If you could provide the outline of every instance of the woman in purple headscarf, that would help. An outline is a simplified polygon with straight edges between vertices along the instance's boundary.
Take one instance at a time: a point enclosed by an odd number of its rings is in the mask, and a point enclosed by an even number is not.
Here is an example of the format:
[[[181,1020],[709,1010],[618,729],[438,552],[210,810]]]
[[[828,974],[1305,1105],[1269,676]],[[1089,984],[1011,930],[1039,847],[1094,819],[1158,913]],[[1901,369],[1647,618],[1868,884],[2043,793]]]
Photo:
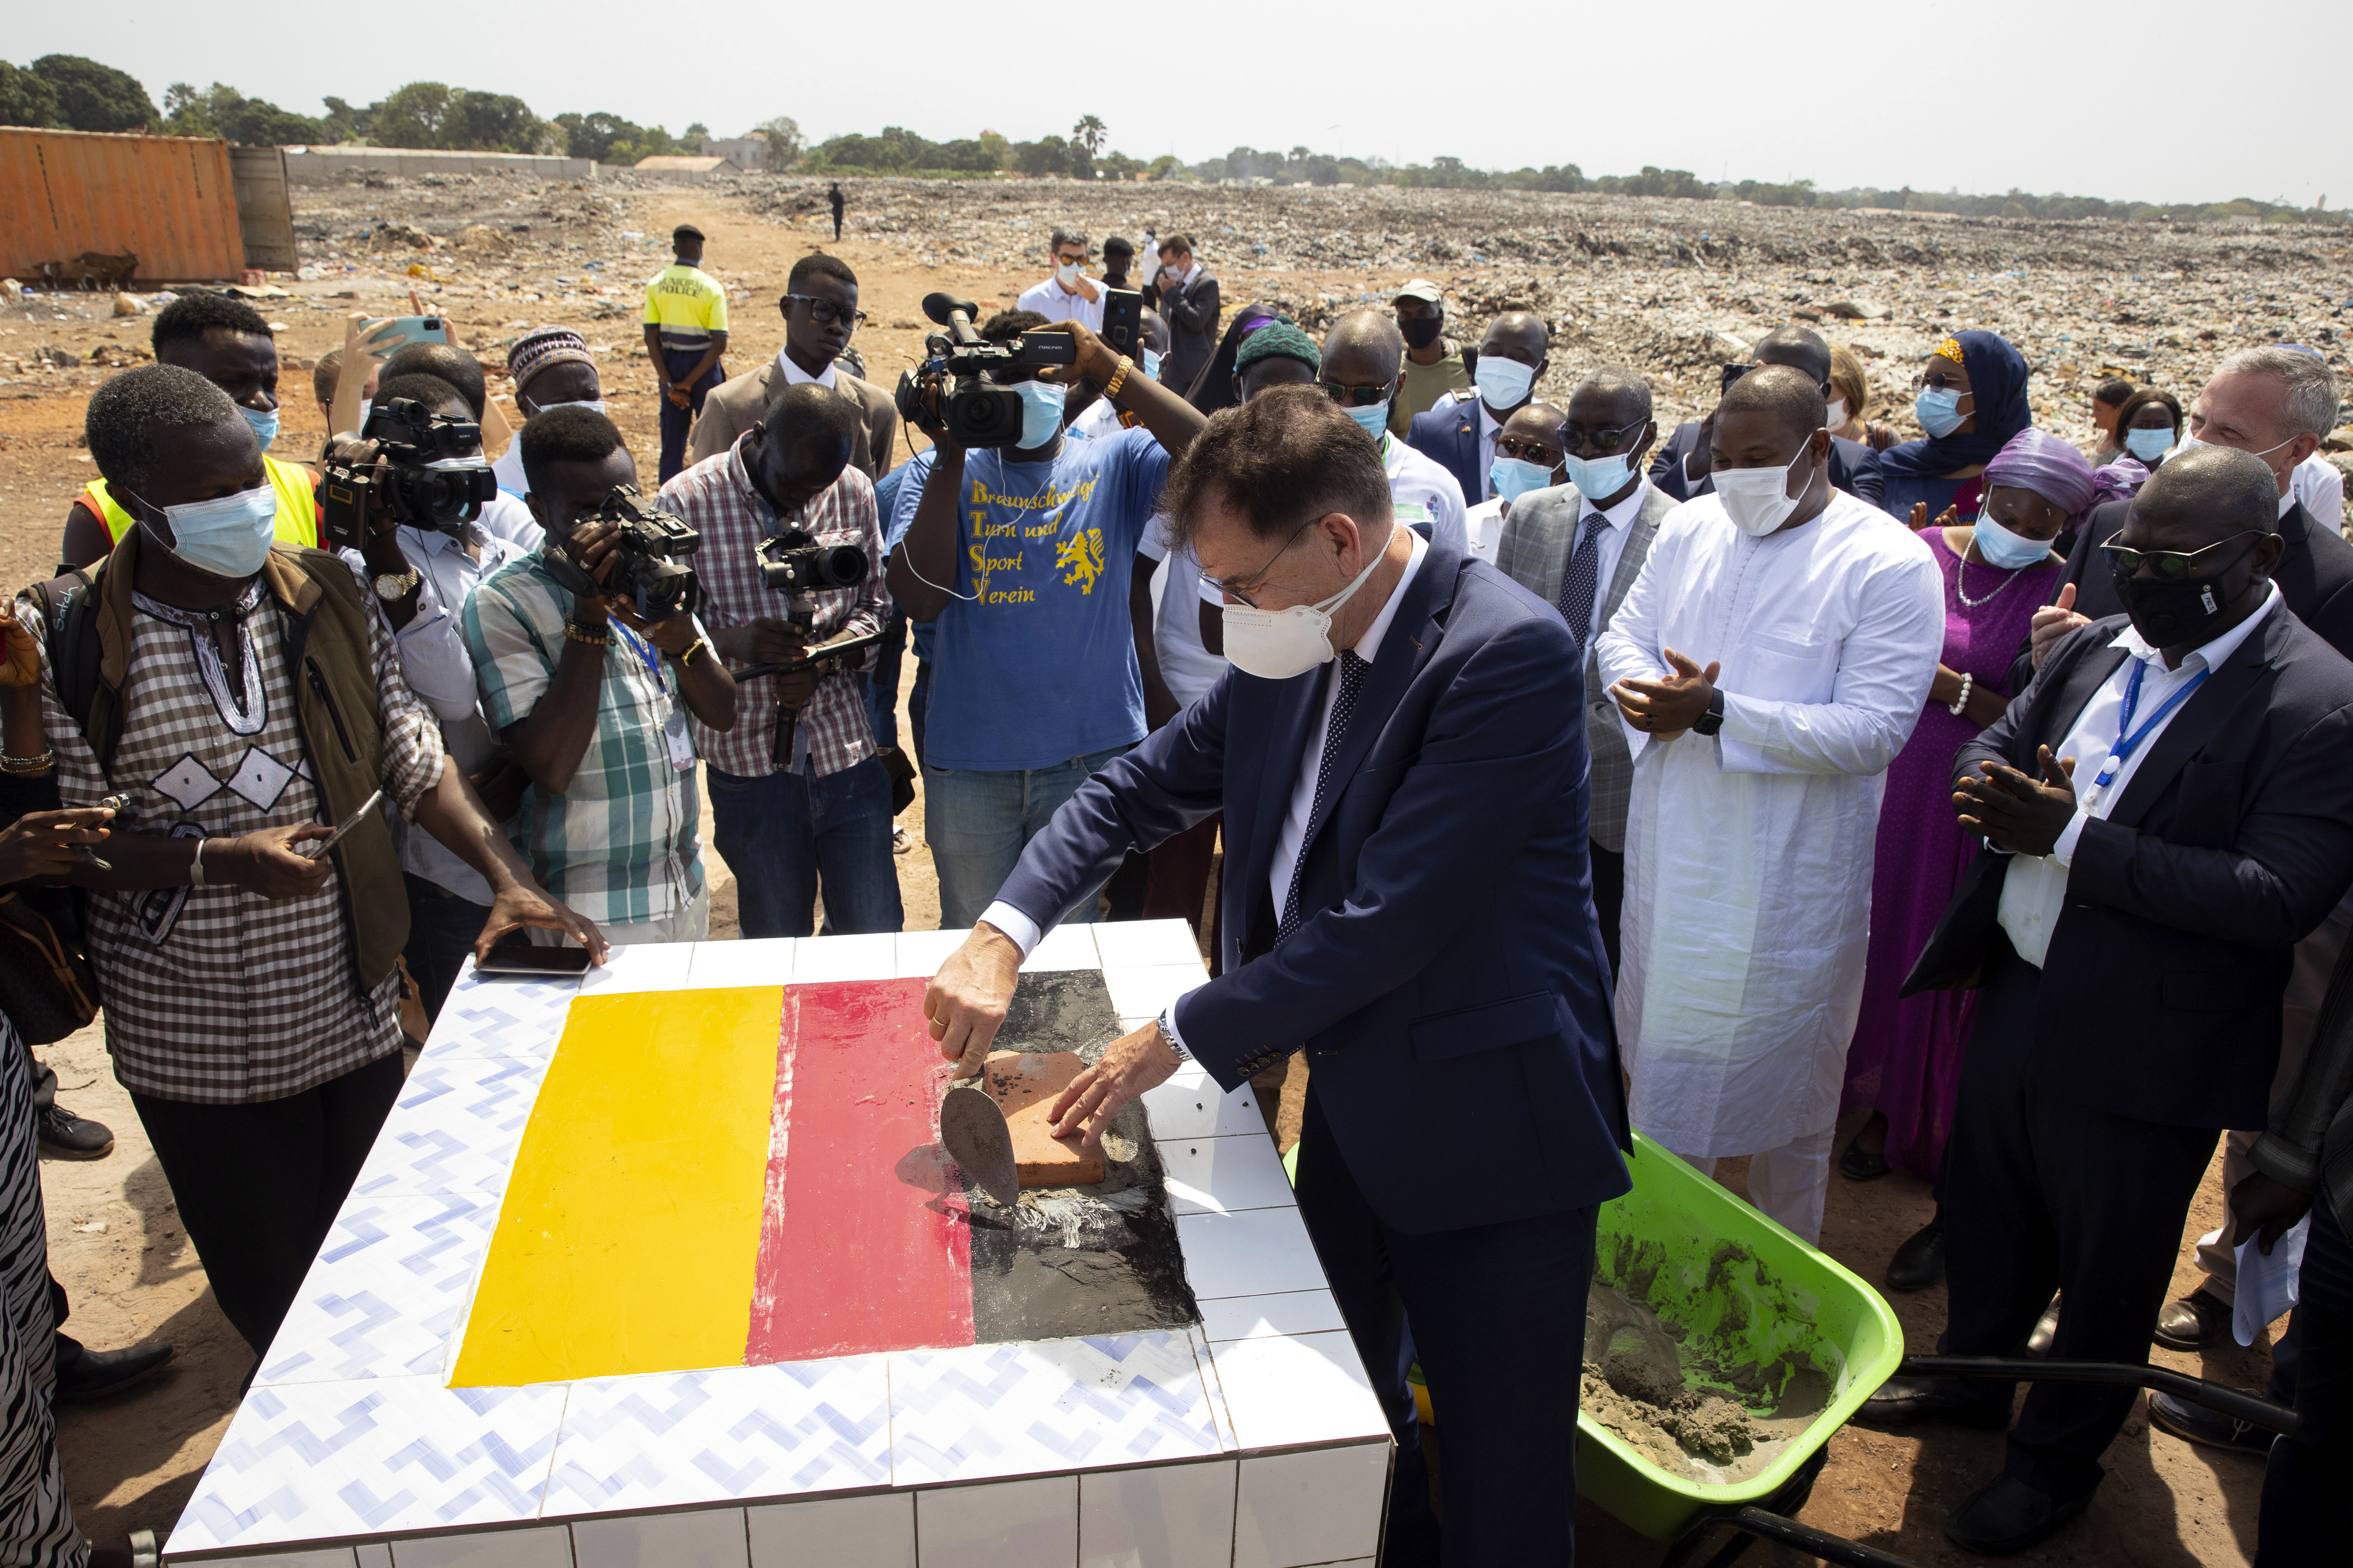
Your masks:
[[[1855,1180],[1872,1180],[1895,1164],[1933,1179],[1949,1128],[1974,992],[1937,990],[1898,1001],[1897,991],[1944,910],[1977,846],[1960,832],[1950,804],[1952,763],[1960,746],[2001,714],[2010,695],[2002,686],[2034,610],[2045,603],[2063,563],[2050,544],[2092,506],[2098,489],[2091,468],[2073,445],[2030,427],[2013,437],[1985,466],[1985,500],[1975,523],[1923,530],[1945,578],[1947,616],[1944,648],[1928,702],[1907,744],[1889,770],[1878,830],[1864,994],[1847,1062],[1843,1110],[1869,1107],[1875,1114],[1840,1160],[1841,1173]]]

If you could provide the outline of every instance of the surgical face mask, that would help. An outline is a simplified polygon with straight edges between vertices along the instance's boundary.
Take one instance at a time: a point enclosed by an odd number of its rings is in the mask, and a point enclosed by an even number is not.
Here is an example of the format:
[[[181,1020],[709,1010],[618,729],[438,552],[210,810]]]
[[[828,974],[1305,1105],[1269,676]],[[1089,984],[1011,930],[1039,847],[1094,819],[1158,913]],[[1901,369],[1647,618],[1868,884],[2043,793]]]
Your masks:
[[[2160,458],[2172,449],[2176,439],[2174,431],[2169,427],[2134,427],[2124,431],[2123,445],[2130,455],[2145,463],[2149,463]]]
[[[573,407],[586,408],[599,414],[607,413],[607,401],[600,399],[582,400],[533,405],[531,412],[526,417],[535,417],[559,408]]]
[[[1632,477],[1632,454],[1620,454],[1594,458],[1586,458],[1570,453],[1564,458],[1568,482],[1576,487],[1581,496],[1595,502],[1617,495]]]
[[[1062,426],[1066,395],[1062,387],[1056,384],[1032,380],[1017,384],[1015,388],[1023,405],[1021,433],[1018,445],[1022,449],[1033,449],[1042,447],[1054,438]]]
[[[1829,400],[1826,416],[1826,426],[1835,431],[1844,426],[1848,421],[1847,402],[1843,397]]]
[[[2203,447],[2221,446],[2226,444],[2207,442],[2184,430],[2179,437],[2179,448],[2185,451]],[[2278,443],[2273,447],[2257,451],[2250,451],[2249,455],[2263,458],[2293,443],[2295,437],[2291,437],[2288,440]],[[2250,450],[2245,448],[2234,448],[2241,450]]]
[[[1926,387],[1918,392],[1915,401],[1915,417],[1930,437],[1941,438],[1957,431],[1968,417],[1959,412],[1958,406],[1962,395],[1947,388]]]
[[[1339,593],[1316,604],[1293,605],[1279,611],[1260,610],[1242,604],[1225,604],[1221,610],[1226,658],[1243,673],[1269,680],[1288,679],[1330,661],[1336,656],[1327,636],[1334,612],[1346,603],[1363,585],[1386,556],[1388,538],[1374,552],[1357,575]]]
[[[1551,486],[1556,482],[1553,472],[1527,460],[1499,456],[1492,463],[1491,477],[1496,494],[1508,500],[1514,500],[1524,494]]]
[[[1478,362],[1473,379],[1483,401],[1492,409],[1514,409],[1527,399],[1536,374],[1533,368],[1512,360],[1482,355]]]
[[[166,548],[189,564],[224,578],[244,579],[259,572],[269,552],[274,536],[277,500],[272,485],[267,483],[227,497],[161,508],[174,538]]]
[[[1076,262],[1064,262],[1057,267],[1057,277],[1061,285],[1067,289],[1074,286],[1079,279],[1081,272],[1081,265]]]
[[[1974,538],[1979,554],[1989,565],[2005,570],[2017,570],[2036,564],[2052,553],[2049,542],[2031,539],[2012,531],[1981,510],[1974,525]]]
[[[1387,432],[1391,400],[1385,398],[1380,403],[1367,406],[1349,405],[1344,410],[1370,434],[1378,442]]]
[[[1144,373],[1147,379],[1157,381],[1164,356],[1162,352],[1146,348],[1144,352],[1143,362]]]
[[[1788,466],[1773,468],[1711,469],[1715,490],[1735,527],[1751,537],[1767,536],[1781,527],[1802,497],[1803,486],[1798,495],[1788,494],[1788,483],[1799,465],[1808,459],[1808,447],[1804,445]]]
[[[265,413],[238,405],[238,410],[252,429],[262,450],[267,453],[279,434],[280,424],[280,411],[273,409]]]
[[[1399,319],[1398,324],[1403,340],[1409,347],[1417,350],[1426,349],[1438,341],[1443,325],[1442,320],[1435,315]]]

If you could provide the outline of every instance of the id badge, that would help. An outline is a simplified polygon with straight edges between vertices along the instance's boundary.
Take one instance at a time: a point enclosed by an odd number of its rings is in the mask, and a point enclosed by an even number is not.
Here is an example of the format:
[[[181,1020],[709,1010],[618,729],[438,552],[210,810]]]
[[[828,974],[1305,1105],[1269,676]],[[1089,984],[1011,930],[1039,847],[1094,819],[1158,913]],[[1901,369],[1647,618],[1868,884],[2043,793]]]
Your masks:
[[[696,756],[687,718],[684,712],[674,708],[665,721],[664,731],[670,762],[675,771],[682,773],[691,771],[695,765]]]

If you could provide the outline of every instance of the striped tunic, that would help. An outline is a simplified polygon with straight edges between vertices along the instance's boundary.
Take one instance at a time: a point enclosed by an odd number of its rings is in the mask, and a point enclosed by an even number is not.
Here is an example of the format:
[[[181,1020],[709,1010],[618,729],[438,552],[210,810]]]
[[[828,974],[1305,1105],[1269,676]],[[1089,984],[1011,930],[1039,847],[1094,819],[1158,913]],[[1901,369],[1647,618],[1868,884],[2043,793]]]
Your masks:
[[[38,1176],[30,1053],[4,1013],[0,1015],[0,1563],[35,1568],[82,1568],[90,1554],[70,1511],[57,1447],[52,1401],[55,1335],[48,1289],[45,1215]]]

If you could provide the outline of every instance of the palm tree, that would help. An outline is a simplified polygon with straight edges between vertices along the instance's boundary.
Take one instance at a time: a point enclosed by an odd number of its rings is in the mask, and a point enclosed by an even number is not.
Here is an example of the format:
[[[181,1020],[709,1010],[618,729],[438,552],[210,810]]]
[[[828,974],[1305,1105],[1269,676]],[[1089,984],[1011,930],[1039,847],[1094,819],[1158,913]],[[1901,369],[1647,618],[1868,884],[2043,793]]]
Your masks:
[[[1095,115],[1088,114],[1073,126],[1072,136],[1084,146],[1091,158],[1096,153],[1105,140],[1107,128],[1103,121]]]

